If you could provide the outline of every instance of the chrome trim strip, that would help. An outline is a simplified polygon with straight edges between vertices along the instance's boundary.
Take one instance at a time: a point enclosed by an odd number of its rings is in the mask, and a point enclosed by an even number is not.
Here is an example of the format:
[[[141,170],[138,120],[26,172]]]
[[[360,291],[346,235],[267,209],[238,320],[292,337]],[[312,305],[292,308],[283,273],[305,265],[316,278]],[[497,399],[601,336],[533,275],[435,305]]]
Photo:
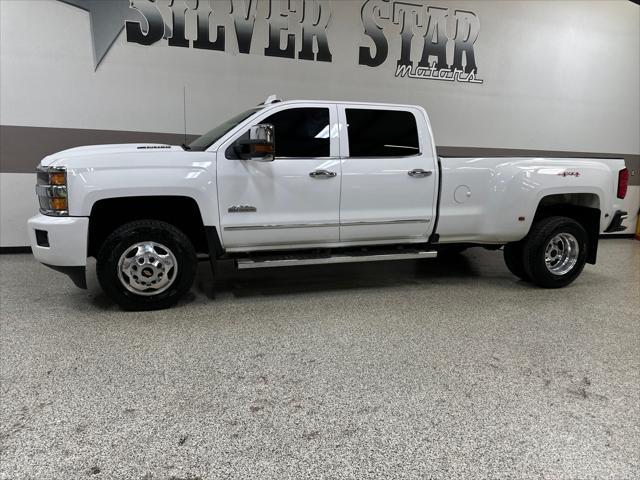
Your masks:
[[[350,222],[342,223],[339,225],[345,227],[348,226],[365,226],[388,225],[398,224],[415,223],[429,223],[432,219],[397,219],[399,220],[376,221],[372,221]]]
[[[283,224],[255,225],[235,225],[228,227],[224,227],[224,231],[245,230],[274,230],[288,228],[303,228],[326,227],[355,227],[379,225],[394,225],[406,223],[428,223],[432,220],[429,218],[408,218],[401,220],[384,220],[376,222],[358,222],[336,223],[292,223],[287,225]]]
[[[401,159],[410,159],[423,156],[423,152],[418,152],[412,155],[394,156],[341,156],[340,159],[343,160],[362,160],[383,159],[392,159],[396,160]]]
[[[255,225],[231,226],[224,227],[224,231],[252,230],[265,230],[276,229],[299,228],[329,227],[337,227],[340,225],[337,223],[310,223],[306,224],[277,224]]]
[[[240,259],[236,261],[238,270],[247,269],[281,267],[324,264],[350,263],[380,261],[401,260],[428,258],[433,258],[437,257],[437,251],[413,251],[415,252],[371,255],[349,255],[313,258],[289,259],[285,259],[256,261],[249,259]]]
[[[280,242],[276,244],[263,243],[248,245],[238,245],[231,247],[226,247],[226,251],[232,253],[258,251],[279,251],[294,250],[314,248],[339,248],[357,246],[375,246],[405,244],[422,243],[426,242],[426,235],[417,235],[406,237],[394,237],[368,238],[364,240],[332,241],[314,241],[308,242],[302,241]]]
[[[432,219],[399,219],[397,220],[378,221],[372,222],[368,221],[358,222],[336,223],[318,223],[296,224],[277,224],[255,225],[230,226],[224,227],[224,231],[255,230],[283,229],[292,228],[303,228],[326,227],[337,227],[341,226],[345,227],[352,226],[364,226],[387,225],[413,223],[429,223]]]

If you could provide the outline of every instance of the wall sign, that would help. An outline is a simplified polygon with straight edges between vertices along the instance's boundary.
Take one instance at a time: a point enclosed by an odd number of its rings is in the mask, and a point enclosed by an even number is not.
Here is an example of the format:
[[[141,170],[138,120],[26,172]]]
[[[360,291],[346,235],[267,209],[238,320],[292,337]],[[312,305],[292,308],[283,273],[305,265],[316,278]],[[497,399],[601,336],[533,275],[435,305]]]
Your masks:
[[[266,22],[268,31],[267,46],[260,52],[266,56],[331,63],[332,58],[327,29],[331,19],[331,4],[329,0],[112,0],[106,1],[84,0],[58,0],[89,11],[94,55],[94,65],[96,69],[120,33],[125,29],[127,42],[146,46],[166,41],[167,46],[229,52],[233,44],[241,55],[250,53],[256,22]],[[399,34],[401,41],[394,73],[395,77],[479,84],[474,46],[479,34],[479,19],[473,12],[426,5],[424,0],[362,0],[361,14],[363,38],[355,53],[360,65],[376,68],[388,62],[390,40]],[[187,21],[196,31],[196,40],[186,37]],[[420,52],[414,52],[411,46],[416,44],[416,38],[422,39]],[[417,63],[411,59],[417,55],[421,58]],[[258,6],[266,5],[266,10]]]
[[[375,48],[367,46],[359,46],[359,64],[376,67],[384,63],[388,55],[390,31],[400,31],[401,46],[395,72],[395,77],[407,77],[411,78],[474,83],[483,83],[476,77],[477,71],[474,48],[479,32],[479,19],[473,12],[424,5],[424,2],[393,0],[365,0],[361,12],[364,34],[369,37]],[[422,42],[419,62],[415,66],[411,59],[414,37],[420,37]],[[449,36],[447,26],[450,16],[453,20],[453,34]],[[453,43],[453,55],[447,58],[447,45]],[[463,56],[467,64],[463,65]]]
[[[249,54],[254,28],[257,17],[258,0],[226,1],[171,0],[172,33],[168,39],[168,46],[189,47],[203,49],[225,51],[228,36],[234,36],[240,53]],[[278,57],[330,62],[332,58],[329,48],[326,29],[330,19],[330,9],[327,0],[316,0],[280,1],[268,0],[268,13],[264,19],[268,25],[268,45],[264,50],[264,55]],[[131,0],[131,8],[138,11],[143,17],[148,27],[143,27],[142,21],[126,21],[127,41],[144,45],[151,45],[166,37],[165,23],[157,3],[146,0]],[[191,41],[185,37],[185,18],[190,9],[197,18],[197,40]],[[229,32],[223,23],[217,21],[226,16],[231,16],[235,32]],[[296,38],[298,32],[302,38],[300,51],[295,52]],[[313,47],[314,37],[318,46],[318,52],[314,54]],[[281,35],[286,40],[281,47]]]

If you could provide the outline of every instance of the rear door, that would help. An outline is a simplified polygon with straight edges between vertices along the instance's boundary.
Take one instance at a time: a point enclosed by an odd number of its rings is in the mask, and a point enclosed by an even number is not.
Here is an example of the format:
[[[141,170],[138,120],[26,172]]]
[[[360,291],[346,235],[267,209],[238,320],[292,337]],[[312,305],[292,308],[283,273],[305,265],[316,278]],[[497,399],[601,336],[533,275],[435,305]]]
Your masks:
[[[342,104],[337,106],[341,128],[340,146],[342,169],[342,180],[340,210],[340,241],[425,242],[431,233],[436,204],[438,175],[436,169],[435,155],[426,115],[421,109],[410,107],[390,107]]]
[[[284,104],[270,109],[256,118],[253,124],[266,123],[274,125],[275,141],[275,159],[271,162],[238,159],[234,154],[233,143],[248,135],[249,126],[219,148],[217,161],[220,219],[224,246],[228,251],[303,247],[339,242],[340,163],[338,149],[337,107],[332,104],[300,103]]]

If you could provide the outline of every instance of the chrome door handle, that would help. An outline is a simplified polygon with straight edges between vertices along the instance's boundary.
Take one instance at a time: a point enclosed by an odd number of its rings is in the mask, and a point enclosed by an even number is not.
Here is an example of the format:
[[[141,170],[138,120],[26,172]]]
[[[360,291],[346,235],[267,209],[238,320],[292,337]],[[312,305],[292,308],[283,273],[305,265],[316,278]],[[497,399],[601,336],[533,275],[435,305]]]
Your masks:
[[[417,169],[413,169],[408,172],[409,176],[421,178],[430,176],[433,172],[431,170]]]
[[[313,178],[319,179],[320,178],[331,178],[336,176],[337,174],[338,173],[326,170],[316,170],[309,173],[309,176]]]

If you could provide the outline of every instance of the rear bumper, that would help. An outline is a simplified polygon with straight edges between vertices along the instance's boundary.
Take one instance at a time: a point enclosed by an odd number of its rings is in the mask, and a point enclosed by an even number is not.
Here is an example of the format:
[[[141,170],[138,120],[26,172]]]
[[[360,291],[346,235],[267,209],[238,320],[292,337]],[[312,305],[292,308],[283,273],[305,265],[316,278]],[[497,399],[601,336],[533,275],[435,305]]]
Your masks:
[[[626,229],[626,227],[622,226],[622,222],[627,218],[628,214],[626,211],[617,210],[613,216],[612,220],[609,226],[605,231],[605,233],[610,233],[622,231]]]
[[[53,217],[40,214],[28,219],[28,233],[33,254],[38,261],[54,269],[69,275],[77,286],[86,288],[84,273],[87,261],[87,253],[89,218],[85,217]]]

